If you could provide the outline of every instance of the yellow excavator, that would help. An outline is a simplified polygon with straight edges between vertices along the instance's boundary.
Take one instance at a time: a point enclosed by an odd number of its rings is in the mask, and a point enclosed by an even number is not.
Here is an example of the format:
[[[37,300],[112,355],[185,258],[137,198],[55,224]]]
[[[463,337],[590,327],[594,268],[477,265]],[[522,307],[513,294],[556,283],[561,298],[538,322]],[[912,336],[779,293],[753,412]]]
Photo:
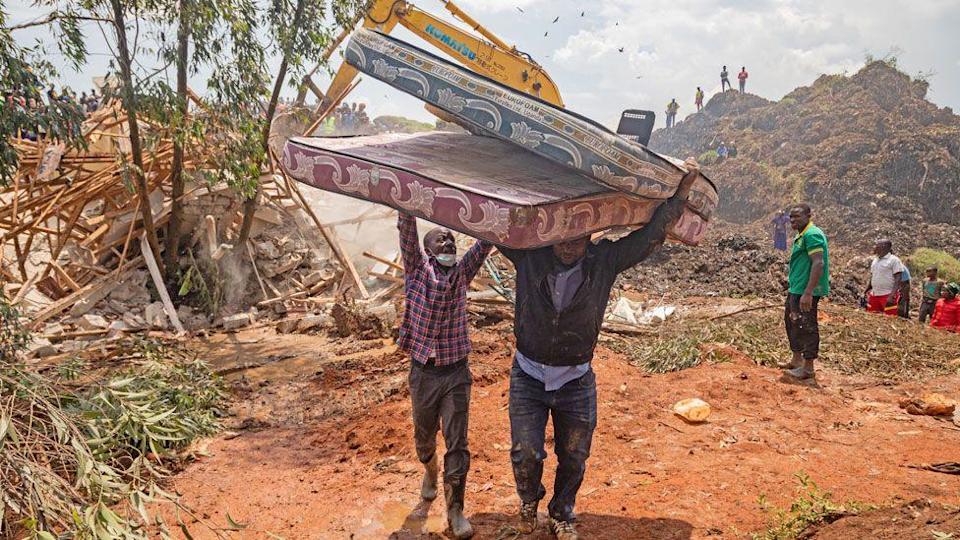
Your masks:
[[[455,17],[473,29],[479,36],[463,30],[423,10],[404,0],[375,0],[362,17],[363,27],[376,29],[387,34],[400,24],[458,62],[472,70],[513,88],[544,100],[559,107],[564,106],[557,86],[541,66],[528,55],[507,44],[463,11],[451,1],[441,0],[447,10]],[[344,63],[336,73],[326,92],[321,92],[307,75],[297,101],[302,102],[307,88],[323,101],[320,110],[327,110],[331,102],[341,100],[348,92],[358,73],[356,69]],[[328,56],[352,32],[353,28],[346,28],[328,48]]]
[[[374,0],[361,16],[363,26],[388,33],[400,24],[469,69],[517,90],[539,98],[561,108],[565,107],[556,84],[542,67],[529,55],[506,43],[466,13],[450,0],[439,0],[454,17],[468,26],[479,35],[468,32],[429,13],[404,0]],[[326,92],[322,92],[311,79],[312,72],[305,77],[296,101],[302,105],[308,88],[322,101],[319,109],[324,117],[353,89],[359,71],[344,62],[337,71]],[[646,144],[652,131],[655,115],[649,110],[628,110],[623,112],[617,133],[627,138]],[[356,20],[350,27],[344,29],[325,51],[324,60],[330,56],[360,21]],[[448,121],[453,119],[440,110],[427,104],[427,109],[437,116]]]

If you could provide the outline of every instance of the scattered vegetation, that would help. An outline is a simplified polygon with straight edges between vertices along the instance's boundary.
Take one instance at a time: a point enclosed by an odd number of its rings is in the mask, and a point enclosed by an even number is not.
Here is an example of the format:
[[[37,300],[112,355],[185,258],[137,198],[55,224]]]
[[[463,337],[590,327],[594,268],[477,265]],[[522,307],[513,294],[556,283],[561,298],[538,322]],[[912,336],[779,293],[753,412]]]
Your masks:
[[[948,281],[956,281],[960,282],[960,261],[945,251],[927,248],[918,248],[908,257],[907,263],[915,280],[923,280],[925,275],[926,268],[933,266],[939,268],[939,278]]]
[[[133,340],[123,342],[120,358],[126,361],[126,368],[94,377],[95,371],[80,361],[67,362],[49,373],[26,367],[18,358],[29,338],[15,311],[0,300],[0,336],[4,337],[0,358],[0,538],[29,538],[136,539],[148,537],[148,527],[155,527],[161,537],[167,534],[163,520],[148,513],[146,503],[166,500],[185,510],[172,495],[164,492],[157,484],[177,458],[176,453],[200,436],[214,432],[217,428],[222,388],[205,364],[175,347],[151,341]]]
[[[753,540],[794,540],[807,528],[814,525],[832,522],[842,517],[859,513],[870,508],[861,503],[851,502],[841,504],[834,502],[830,492],[823,490],[803,472],[796,474],[799,484],[796,497],[787,509],[774,508],[768,503],[765,496],[761,495],[758,500],[761,509],[770,514],[769,526],[766,531],[752,535]]]
[[[716,150],[708,150],[699,155],[697,160],[700,165],[711,165],[717,162],[719,157]]]
[[[864,374],[895,380],[916,380],[955,372],[957,368],[949,363],[950,359],[943,355],[943,350],[960,350],[960,337],[908,321],[885,318],[857,310],[826,304],[821,304],[821,360],[844,374]],[[706,322],[678,320],[668,321],[659,327],[657,339],[635,339],[613,342],[611,348],[627,355],[633,365],[654,373],[676,371],[695,366],[704,361],[718,361],[700,345],[711,343],[731,346],[748,356],[759,365],[774,366],[789,355],[789,347],[784,330],[781,307],[775,306],[768,309]]]

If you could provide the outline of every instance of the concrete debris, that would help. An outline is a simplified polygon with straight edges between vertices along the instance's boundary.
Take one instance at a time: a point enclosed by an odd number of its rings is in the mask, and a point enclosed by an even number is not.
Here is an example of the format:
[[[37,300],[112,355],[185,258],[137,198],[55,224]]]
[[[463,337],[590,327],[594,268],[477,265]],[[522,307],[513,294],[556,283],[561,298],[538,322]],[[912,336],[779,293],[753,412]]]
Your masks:
[[[83,330],[87,330],[88,331],[108,328],[110,323],[102,316],[94,314],[85,314],[76,321],[77,326]]]
[[[272,260],[280,257],[281,253],[280,249],[271,241],[265,241],[256,243],[255,250],[258,257]]]
[[[330,315],[324,314],[320,314],[318,315],[308,315],[297,322],[296,327],[297,332],[301,333],[321,327],[329,326],[332,322]]]
[[[228,331],[242,328],[251,324],[255,321],[256,315],[250,312],[246,312],[228,316],[223,318],[222,323],[223,328]]]
[[[31,342],[27,349],[27,356],[35,358],[44,358],[58,353],[57,349],[50,340],[42,337],[36,337]]]
[[[109,292],[109,299],[121,303],[141,305],[150,301],[150,294],[146,286],[148,278],[147,272],[141,271],[136,271],[129,274],[127,278],[117,283],[115,287]]]
[[[122,320],[118,320],[110,323],[108,327],[109,332],[107,337],[113,337],[131,329],[126,322]]]
[[[162,302],[155,302],[145,306],[145,315],[146,323],[152,328],[165,330],[169,328],[169,322]]]
[[[128,328],[135,329],[141,329],[147,327],[147,322],[143,317],[136,314],[132,312],[127,312],[122,315],[122,322],[127,325]]]

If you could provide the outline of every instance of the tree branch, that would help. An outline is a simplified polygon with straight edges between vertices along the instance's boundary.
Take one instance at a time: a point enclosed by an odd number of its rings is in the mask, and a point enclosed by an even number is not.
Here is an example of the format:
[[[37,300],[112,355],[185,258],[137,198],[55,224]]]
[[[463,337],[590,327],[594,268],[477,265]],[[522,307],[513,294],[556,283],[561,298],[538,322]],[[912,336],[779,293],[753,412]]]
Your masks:
[[[112,23],[113,19],[88,16],[70,15],[58,12],[53,12],[43,18],[3,28],[8,31],[12,31],[25,29],[50,24],[59,19],[71,19],[87,21],[106,22]]]

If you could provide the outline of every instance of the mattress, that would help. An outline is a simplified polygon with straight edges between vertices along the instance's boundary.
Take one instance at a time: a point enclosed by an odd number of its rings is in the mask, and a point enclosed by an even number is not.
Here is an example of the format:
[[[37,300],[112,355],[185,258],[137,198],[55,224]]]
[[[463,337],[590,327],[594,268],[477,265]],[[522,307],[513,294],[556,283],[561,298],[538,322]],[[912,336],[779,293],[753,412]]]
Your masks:
[[[633,196],[589,180],[575,170],[496,138],[459,133],[431,132],[418,134],[387,134],[353,137],[302,137],[289,139],[284,148],[282,162],[284,169],[296,180],[321,189],[389,206],[477,238],[517,249],[536,248],[615,227],[646,224],[662,200]],[[669,235],[676,240],[695,246],[702,239],[715,203],[698,205],[688,202],[688,207]],[[695,184],[701,192],[713,185]],[[709,201],[707,194],[702,194],[701,201]]]
[[[667,199],[674,193],[686,171],[681,161],[653,152],[641,144],[622,138],[596,122],[501,84],[399,40],[372,30],[360,29],[353,34],[346,48],[345,60],[359,70],[447,112],[481,132],[522,147],[544,158],[581,173],[610,188],[648,199]],[[704,179],[693,195],[692,205],[706,209],[717,205],[717,190]]]

